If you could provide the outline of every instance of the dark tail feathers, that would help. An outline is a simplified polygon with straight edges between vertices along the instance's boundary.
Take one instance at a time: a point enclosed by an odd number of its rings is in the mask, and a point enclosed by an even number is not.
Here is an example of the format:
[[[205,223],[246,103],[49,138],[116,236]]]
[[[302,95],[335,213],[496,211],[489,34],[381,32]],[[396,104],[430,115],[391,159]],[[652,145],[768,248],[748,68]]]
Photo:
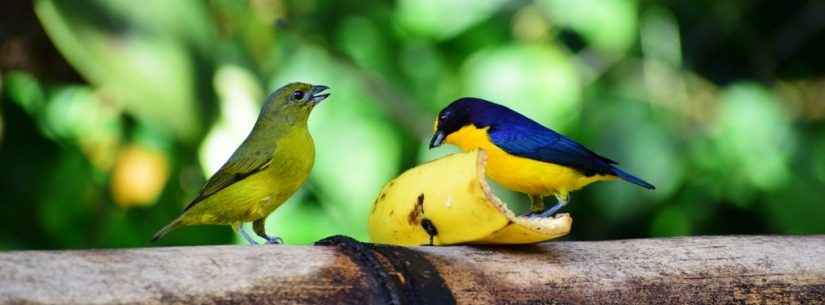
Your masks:
[[[626,181],[637,185],[647,189],[654,190],[655,186],[641,179],[621,170],[621,169],[614,167],[613,171],[616,176]]]

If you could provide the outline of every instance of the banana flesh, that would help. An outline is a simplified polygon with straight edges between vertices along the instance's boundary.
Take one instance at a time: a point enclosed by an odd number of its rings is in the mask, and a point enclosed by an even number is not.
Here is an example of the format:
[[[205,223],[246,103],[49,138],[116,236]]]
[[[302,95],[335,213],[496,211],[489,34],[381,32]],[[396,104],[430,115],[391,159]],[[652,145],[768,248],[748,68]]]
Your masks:
[[[418,166],[407,171],[385,185],[375,202],[368,223],[371,241],[378,243],[404,245],[501,244],[529,244],[545,241],[566,235],[570,231],[572,219],[568,214],[562,213],[550,218],[516,216],[491,190],[486,181],[484,170],[487,156],[481,149],[468,152],[453,154]]]

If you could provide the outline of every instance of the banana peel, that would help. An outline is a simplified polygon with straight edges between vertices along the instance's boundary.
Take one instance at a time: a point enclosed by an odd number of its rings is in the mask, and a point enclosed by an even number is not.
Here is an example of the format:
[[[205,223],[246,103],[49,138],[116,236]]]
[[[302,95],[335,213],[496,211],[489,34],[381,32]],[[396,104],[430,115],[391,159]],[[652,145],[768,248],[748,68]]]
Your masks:
[[[410,169],[385,185],[375,202],[369,217],[368,228],[371,241],[378,243],[404,245],[499,244],[529,244],[545,241],[569,234],[573,219],[566,212],[551,218],[517,216],[492,192],[485,178],[486,154],[481,149],[468,152],[453,154]]]

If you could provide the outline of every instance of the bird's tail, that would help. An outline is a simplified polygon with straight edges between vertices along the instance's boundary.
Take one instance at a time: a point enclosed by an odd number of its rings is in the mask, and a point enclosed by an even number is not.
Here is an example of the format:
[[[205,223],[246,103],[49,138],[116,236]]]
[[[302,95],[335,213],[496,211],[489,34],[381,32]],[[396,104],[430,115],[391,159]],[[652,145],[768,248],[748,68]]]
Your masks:
[[[614,167],[613,171],[616,176],[628,182],[635,184],[644,188],[652,190],[655,189],[655,186],[641,179],[621,170],[621,169]]]
[[[152,236],[151,242],[155,242],[160,239],[169,232],[179,226],[182,218],[180,217],[179,217],[161,229],[156,233]]]

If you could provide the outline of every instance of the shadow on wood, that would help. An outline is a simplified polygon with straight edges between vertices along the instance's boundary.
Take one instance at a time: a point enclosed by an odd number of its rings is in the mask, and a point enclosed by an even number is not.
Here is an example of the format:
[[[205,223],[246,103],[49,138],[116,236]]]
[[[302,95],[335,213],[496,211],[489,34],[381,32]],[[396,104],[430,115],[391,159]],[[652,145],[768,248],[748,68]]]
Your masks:
[[[789,237],[737,236],[733,237],[698,237],[587,242],[552,242],[533,246],[511,247],[430,247],[408,248],[328,242],[329,246],[227,246],[78,251],[21,251],[0,253],[0,303],[53,304],[347,304],[441,304],[453,301],[460,304],[825,304],[825,236]],[[434,291],[433,295],[416,295]]]

